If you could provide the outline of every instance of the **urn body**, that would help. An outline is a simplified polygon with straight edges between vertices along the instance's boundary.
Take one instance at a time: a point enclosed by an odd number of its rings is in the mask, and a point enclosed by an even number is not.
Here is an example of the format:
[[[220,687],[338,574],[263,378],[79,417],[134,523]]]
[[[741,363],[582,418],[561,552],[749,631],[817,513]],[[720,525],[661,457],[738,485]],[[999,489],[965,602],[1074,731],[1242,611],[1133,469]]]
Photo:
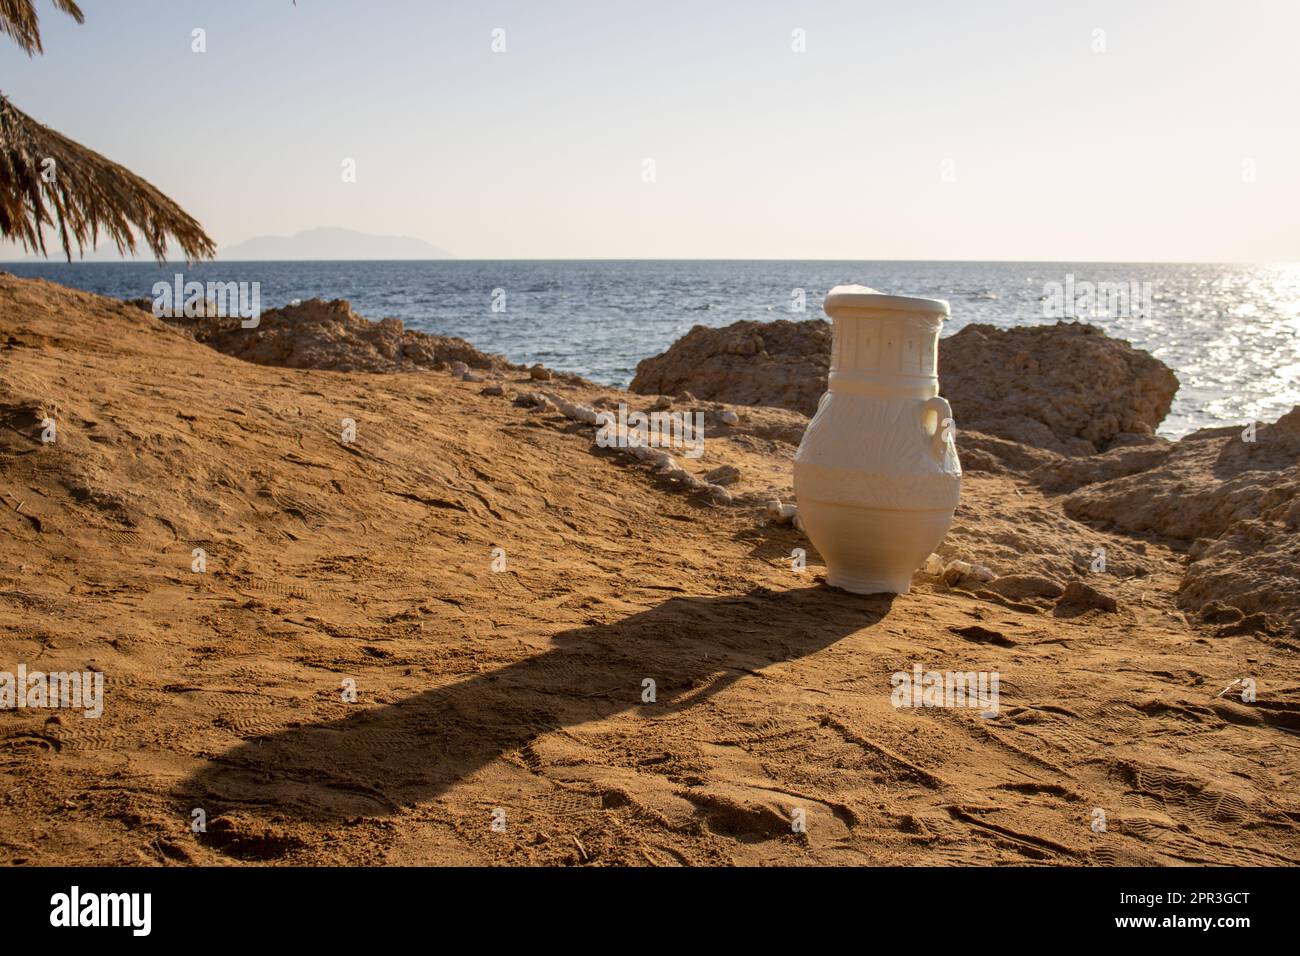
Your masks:
[[[956,450],[951,407],[938,394],[937,343],[948,305],[941,300],[885,295],[860,286],[839,286],[829,292],[823,305],[833,324],[833,347],[828,388],[804,434],[794,463],[794,486],[802,528],[826,562],[828,584],[856,593],[907,593],[913,573],[941,541],[951,523],[959,499],[961,470]]]

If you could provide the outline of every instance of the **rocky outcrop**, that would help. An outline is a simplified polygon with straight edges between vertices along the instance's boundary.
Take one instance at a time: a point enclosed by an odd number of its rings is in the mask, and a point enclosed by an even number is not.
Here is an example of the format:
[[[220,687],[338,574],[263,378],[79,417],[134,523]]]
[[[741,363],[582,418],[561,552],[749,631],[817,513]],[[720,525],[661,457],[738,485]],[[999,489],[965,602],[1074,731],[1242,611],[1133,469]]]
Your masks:
[[[826,386],[831,350],[831,325],[823,320],[793,321],[781,320],[773,322],[741,321],[720,329],[696,325],[664,353],[639,362],[629,390],[642,394],[678,395],[686,391],[701,399],[739,404],[772,406],[790,409],[811,416]]]
[[[198,341],[224,353],[260,365],[341,371],[396,372],[446,368],[457,361],[469,367],[496,371],[517,368],[496,355],[482,352],[463,339],[430,335],[405,328],[399,319],[389,317],[375,323],[354,312],[349,301],[313,299],[263,313],[255,328],[243,328],[238,317],[163,318],[169,325],[189,332]],[[140,300],[134,303],[148,310],[150,300]]]
[[[1131,475],[1084,485],[1065,499],[1065,510],[1073,518],[1105,523],[1117,530],[1187,541],[1223,535],[1237,522],[1256,518],[1268,504],[1293,495],[1292,483],[1300,481],[1300,408],[1296,408],[1275,423],[1258,426],[1253,442],[1243,440],[1242,429],[1235,427],[1201,430],[1173,444],[1158,466]]]
[[[1006,329],[974,324],[939,342],[942,391],[952,404],[959,427],[1067,455],[1090,455],[1111,447],[1147,441],[1167,413],[1179,383],[1171,370],[1152,356],[1085,323],[1062,323]],[[831,348],[831,325],[821,320],[794,322],[782,320],[770,323],[744,321],[719,329],[697,326],[664,353],[639,363],[630,390],[645,394],[677,394],[686,390],[702,398],[739,404],[774,405],[812,415],[826,386]]]
[[[1029,477],[1047,492],[1071,492],[1083,486],[1112,480],[1139,473],[1158,466],[1174,449],[1175,443],[1149,435],[1143,442],[1113,448],[1100,454],[1083,457],[1044,456],[1043,460],[1029,471]],[[963,447],[963,464],[969,455]],[[972,436],[966,432],[968,443]],[[1022,449],[1026,446],[1013,445]]]
[[[957,438],[963,470],[969,472],[985,472],[1023,474],[1049,469],[1069,460],[1052,451],[1018,443],[1010,440],[967,429],[961,429]]]
[[[1300,637],[1300,491],[1300,410],[1298,406],[1275,423],[1259,426],[1252,437],[1238,427],[1203,430],[1172,444],[1154,467],[1129,475],[1083,485],[1065,498],[1064,507],[1070,517],[1123,532],[1161,538],[1187,545],[1189,563],[1178,595],[1182,607],[1199,613],[1224,605],[1255,617],[1255,626],[1262,631],[1285,625]]]
[[[1026,326],[1003,330],[989,325],[970,325],[940,343],[941,392],[949,399],[960,428],[980,431],[1068,455],[1090,455],[1138,436],[1151,436],[1170,408],[1178,383],[1172,371],[1154,357],[1087,324],[1059,322],[1053,325]]]

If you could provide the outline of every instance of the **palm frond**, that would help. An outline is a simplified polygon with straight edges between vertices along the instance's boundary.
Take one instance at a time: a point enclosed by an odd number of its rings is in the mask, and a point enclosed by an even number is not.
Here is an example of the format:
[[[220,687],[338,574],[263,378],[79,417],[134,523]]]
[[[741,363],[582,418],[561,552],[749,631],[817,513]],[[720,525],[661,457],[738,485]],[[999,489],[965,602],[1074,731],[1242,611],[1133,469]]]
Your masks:
[[[32,0],[0,0],[0,32],[9,36],[30,56],[34,54],[43,52],[39,31],[39,19]],[[84,23],[84,15],[73,0],[52,0],[55,7],[73,17],[77,23]]]
[[[215,245],[198,223],[164,194],[136,174],[30,118],[0,95],[0,236],[15,239],[30,251],[46,254],[44,226],[57,227],[63,250],[71,261],[73,244],[81,254],[88,247],[93,250],[101,233],[112,239],[122,255],[134,254],[138,235],[160,261],[165,261],[168,238],[173,238],[190,261],[214,257]],[[0,0],[2,5],[16,0]]]

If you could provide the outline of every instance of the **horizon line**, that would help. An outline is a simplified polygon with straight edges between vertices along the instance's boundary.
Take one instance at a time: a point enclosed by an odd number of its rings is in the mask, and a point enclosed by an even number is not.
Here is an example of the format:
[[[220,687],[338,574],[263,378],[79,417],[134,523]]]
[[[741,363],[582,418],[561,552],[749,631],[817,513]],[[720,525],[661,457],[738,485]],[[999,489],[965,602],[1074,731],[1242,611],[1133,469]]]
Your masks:
[[[1300,260],[1230,260],[1094,259],[978,259],[838,258],[726,257],[698,257],[676,258],[652,257],[505,257],[371,258],[283,259],[224,259],[219,256],[213,259],[195,261],[167,259],[162,262],[145,259],[92,260],[78,259],[67,261],[48,258],[0,259],[0,265],[66,266],[138,265],[159,268],[175,265],[206,265],[226,263],[257,263],[278,264],[346,262],[405,263],[565,262],[586,263],[607,262],[646,263],[711,262],[839,263],[943,263],[990,264],[1165,265],[1246,266],[1300,266]]]

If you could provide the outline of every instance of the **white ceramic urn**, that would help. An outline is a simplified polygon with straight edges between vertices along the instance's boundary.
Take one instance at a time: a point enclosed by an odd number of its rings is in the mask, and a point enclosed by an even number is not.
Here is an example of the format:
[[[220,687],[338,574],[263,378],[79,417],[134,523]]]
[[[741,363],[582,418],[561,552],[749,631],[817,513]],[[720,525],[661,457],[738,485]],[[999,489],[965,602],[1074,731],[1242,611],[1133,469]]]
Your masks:
[[[807,428],[795,458],[794,483],[800,520],[808,537],[826,562],[828,584],[856,593],[908,593],[913,573],[944,538],[959,500],[961,470],[953,438],[954,428],[950,404],[938,395],[937,348],[940,329],[950,310],[946,301],[882,294],[862,286],[838,286],[828,293],[823,308],[833,321],[833,347],[828,388]]]

